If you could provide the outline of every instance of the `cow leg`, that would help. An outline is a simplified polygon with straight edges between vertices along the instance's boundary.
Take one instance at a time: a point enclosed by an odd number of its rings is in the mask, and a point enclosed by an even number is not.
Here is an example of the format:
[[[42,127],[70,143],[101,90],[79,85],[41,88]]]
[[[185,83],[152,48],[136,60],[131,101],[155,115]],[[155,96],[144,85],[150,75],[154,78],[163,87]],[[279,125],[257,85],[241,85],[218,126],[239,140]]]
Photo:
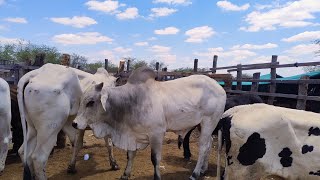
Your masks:
[[[108,151],[110,165],[112,170],[118,170],[120,169],[114,157],[113,150],[113,144],[111,139],[109,136],[104,138]]]
[[[133,161],[136,155],[136,151],[127,151],[127,163],[126,168],[123,175],[122,175],[120,179],[125,180],[126,180],[130,177],[133,164]]]
[[[73,144],[73,151],[72,158],[68,166],[68,168],[67,172],[71,174],[73,174],[77,172],[75,167],[76,163],[76,158],[80,150],[83,146],[83,139],[85,131],[86,130],[77,130],[75,140]]]
[[[54,129],[40,129],[40,130],[37,135],[37,144],[35,149],[31,156],[35,173],[35,179],[38,180],[42,180],[47,179],[45,171],[46,164],[51,151],[56,143],[57,139],[57,135],[62,128],[61,126],[60,128]]]
[[[162,135],[157,134],[157,135],[151,137],[150,141],[151,153],[151,160],[154,167],[154,180],[159,180],[161,179],[160,170],[161,153],[162,149],[162,143],[164,134]]]
[[[24,165],[24,177],[27,179],[33,179],[34,177],[34,173],[33,164],[31,156],[36,146],[37,140],[36,141],[36,136],[37,134],[35,129],[30,121],[28,121],[27,128],[27,152],[24,152],[24,143],[21,145],[18,151],[20,157],[22,162],[24,162],[24,153],[27,153],[27,157],[26,161]]]
[[[211,134],[213,132],[214,128],[214,122],[216,122],[210,119],[212,118],[206,117],[205,117],[201,123],[201,130],[199,146],[199,154],[197,164],[190,178],[192,180],[198,179],[202,173],[203,175],[207,169],[208,163],[208,159],[210,152],[212,143],[212,139]]]

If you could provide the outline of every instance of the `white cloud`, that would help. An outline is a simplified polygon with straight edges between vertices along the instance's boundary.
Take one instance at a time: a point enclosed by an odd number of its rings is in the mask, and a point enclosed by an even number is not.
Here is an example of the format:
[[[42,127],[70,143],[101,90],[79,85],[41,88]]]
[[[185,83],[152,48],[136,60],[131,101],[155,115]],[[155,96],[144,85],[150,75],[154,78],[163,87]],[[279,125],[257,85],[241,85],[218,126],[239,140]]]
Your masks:
[[[158,39],[155,37],[151,37],[147,39],[149,40],[147,41],[154,41]]]
[[[171,47],[156,45],[155,45],[151,47],[150,50],[151,51],[155,53],[169,53],[171,51]]]
[[[150,14],[150,17],[159,17],[168,16],[178,11],[177,9],[163,7],[161,8],[152,8],[151,10],[152,14]]]
[[[290,36],[292,37],[282,39],[282,41],[289,42],[306,41],[313,41],[319,39],[320,39],[320,31],[305,31],[305,32],[297,34],[298,35]]]
[[[189,36],[188,39],[185,40],[185,42],[197,43],[201,43],[202,42],[206,39],[210,38],[211,36],[215,34],[215,32],[211,27],[205,26],[200,26],[202,27],[197,27],[189,30],[185,32],[185,35]]]
[[[279,55],[277,61],[281,63],[279,64],[283,64],[297,62],[297,59],[293,57],[284,55],[280,55],[280,57]],[[250,59],[250,64],[253,63],[270,63],[271,61],[271,56],[259,56],[255,58],[254,57],[251,61]]]
[[[172,5],[189,5],[193,3],[189,0],[154,0],[153,3],[166,3]]]
[[[133,45],[138,46],[148,46],[148,42],[137,42]]]
[[[214,55],[218,55],[220,59],[221,58],[231,60],[235,62],[236,63],[241,60],[256,56],[256,53],[253,52],[248,50],[230,50],[226,51],[221,47],[217,47],[219,48],[208,48],[207,52],[195,52],[194,55],[199,56],[210,58],[214,57],[212,56]]]
[[[56,35],[52,38],[54,42],[66,45],[76,45],[83,44],[90,45],[99,43],[104,42],[110,43],[114,40],[106,36],[104,36],[97,32],[80,32],[82,33],[72,34],[62,34]]]
[[[284,5],[271,9],[267,11],[254,11],[247,15],[245,21],[250,25],[247,27],[242,27],[239,29],[251,32],[256,32],[262,30],[274,30],[278,27],[284,27],[288,28],[295,27],[302,27],[315,24],[311,22],[305,20],[311,20],[316,18],[314,14],[320,11],[320,0],[299,0],[297,1],[289,2]]]
[[[117,47],[117,48],[112,49],[117,53],[126,54],[127,54],[131,52],[133,50],[130,48]]]
[[[78,28],[84,28],[84,27],[96,24],[98,23],[93,19],[89,17],[83,16],[75,16],[71,18],[67,17],[55,18],[50,18],[50,20],[56,23],[63,24],[63,25],[67,25]]]
[[[162,61],[166,63],[170,64],[175,62],[177,58],[176,55],[174,55],[169,53],[167,54],[159,54],[155,55],[155,56],[158,61]]]
[[[138,9],[134,7],[130,8],[128,8],[123,12],[117,14],[116,17],[121,20],[130,19],[134,19],[138,17],[139,16],[138,11]]]
[[[268,5],[256,4],[255,7],[257,10],[261,10],[268,9],[273,7],[273,5]]]
[[[3,30],[7,30],[8,28],[6,26],[2,25],[0,25],[0,31]]]
[[[104,50],[102,51],[101,51],[97,53],[92,53],[93,56],[97,58],[95,59],[108,59],[113,61],[115,60],[115,56],[113,52],[109,50]]]
[[[27,44],[28,42],[24,40],[16,38],[11,38],[1,37],[0,35],[0,44],[17,44],[21,43],[23,44]]]
[[[155,45],[149,48],[151,49],[148,49],[154,53],[156,54],[154,55],[158,60],[163,61],[166,63],[172,63],[176,61],[176,55],[172,54],[171,51],[171,47],[156,45]]]
[[[170,35],[177,34],[180,30],[175,27],[165,27],[167,28],[155,30],[154,33],[160,35]]]
[[[277,48],[278,46],[277,44],[269,43],[265,44],[259,45],[252,44],[236,45],[231,48],[232,50],[239,49],[249,49],[253,50],[266,49]]]
[[[296,46],[289,48],[291,49],[286,50],[285,53],[287,53],[293,56],[296,56],[309,55],[307,54],[312,55],[312,54],[315,55],[315,52],[319,50],[319,45],[315,44],[301,44]]]
[[[0,6],[4,4],[5,2],[5,0],[0,0]]]
[[[124,6],[123,4],[119,4],[119,2],[118,1],[114,1],[110,0],[102,1],[91,0],[85,3],[85,5],[87,5],[90,10],[92,10],[104,12],[110,14],[112,14],[118,12],[118,10],[117,9],[122,6]]]
[[[241,6],[236,6],[238,5],[233,4],[230,2],[226,0],[222,0],[224,1],[219,1],[216,3],[218,7],[219,7],[224,10],[229,11],[244,11],[248,9],[251,6],[247,3]]]
[[[13,17],[11,17],[3,19],[8,22],[17,23],[25,24],[29,22],[24,18],[18,17],[11,18]]]

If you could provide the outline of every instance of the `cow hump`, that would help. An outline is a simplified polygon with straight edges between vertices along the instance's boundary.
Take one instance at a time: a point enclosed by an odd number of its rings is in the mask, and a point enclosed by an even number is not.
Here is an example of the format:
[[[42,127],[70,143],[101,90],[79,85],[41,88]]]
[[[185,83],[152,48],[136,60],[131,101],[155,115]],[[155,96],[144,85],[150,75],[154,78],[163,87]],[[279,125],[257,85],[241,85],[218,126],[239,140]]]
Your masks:
[[[137,84],[144,83],[148,80],[150,79],[155,80],[156,76],[155,72],[151,68],[147,67],[140,67],[133,71],[131,75],[129,76],[128,81],[129,83],[133,84]]]

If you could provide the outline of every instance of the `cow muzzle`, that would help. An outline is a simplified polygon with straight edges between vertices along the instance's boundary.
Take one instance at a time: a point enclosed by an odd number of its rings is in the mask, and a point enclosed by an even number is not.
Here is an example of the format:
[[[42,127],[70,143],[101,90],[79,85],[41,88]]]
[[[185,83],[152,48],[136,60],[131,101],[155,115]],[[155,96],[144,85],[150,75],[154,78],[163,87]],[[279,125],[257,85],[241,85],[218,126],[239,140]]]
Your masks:
[[[78,129],[78,124],[76,122],[72,122],[72,126],[76,129]]]

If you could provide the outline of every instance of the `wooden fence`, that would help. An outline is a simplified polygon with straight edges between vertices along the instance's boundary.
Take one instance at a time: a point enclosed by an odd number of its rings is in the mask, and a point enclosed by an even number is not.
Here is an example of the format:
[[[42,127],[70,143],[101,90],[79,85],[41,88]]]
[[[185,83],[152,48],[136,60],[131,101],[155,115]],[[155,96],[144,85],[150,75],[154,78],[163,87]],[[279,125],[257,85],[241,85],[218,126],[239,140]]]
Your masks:
[[[159,69],[159,63],[156,64],[157,79],[161,81],[165,81],[174,79],[184,77],[195,74],[201,74],[206,75],[216,80],[224,83],[224,88],[228,94],[252,94],[267,97],[267,104],[274,104],[275,98],[284,98],[295,99],[297,102],[296,109],[305,110],[306,108],[306,103],[308,100],[312,101],[316,101],[320,103],[320,96],[312,96],[308,95],[308,85],[316,85],[320,87],[320,79],[311,79],[307,76],[303,76],[298,80],[280,80],[276,78],[276,73],[278,68],[289,68],[296,67],[315,66],[320,65],[320,62],[306,62],[302,63],[280,64],[278,61],[278,56],[274,55],[271,58],[271,63],[247,64],[240,64],[233,66],[217,67],[218,58],[217,54],[213,56],[212,67],[209,71],[198,71],[198,59],[194,59],[194,67],[192,72],[167,72],[167,68],[163,68],[161,72]],[[260,72],[254,73],[252,78],[248,79],[243,79],[243,71],[252,70],[259,70],[262,69],[270,69],[271,79],[260,79]],[[276,93],[277,84],[293,84],[298,86],[297,94]],[[130,62],[127,62],[127,71],[124,71],[125,68],[118,68],[123,70],[123,72],[119,72],[119,74],[122,78],[126,79],[130,74],[129,70]],[[268,83],[269,88],[269,92],[259,92],[259,83],[261,82]],[[236,78],[232,78],[231,74],[216,74],[217,70],[223,70],[224,68],[228,72],[237,72]],[[251,82],[252,84],[249,91],[242,91],[242,82]],[[236,86],[235,89],[232,89],[233,82],[236,82]]]
[[[212,67],[209,71],[198,71],[198,59],[194,59],[194,67],[192,72],[167,72],[167,68],[159,69],[159,63],[156,63],[157,80],[161,81],[165,81],[188,76],[195,74],[201,74],[206,75],[218,81],[224,82],[224,87],[227,93],[232,94],[253,94],[267,97],[267,104],[273,104],[276,97],[277,98],[288,98],[297,100],[296,109],[306,109],[306,101],[310,100],[320,102],[320,96],[312,96],[308,95],[308,85],[320,85],[320,79],[309,79],[309,77],[305,76],[298,80],[280,80],[276,78],[276,72],[278,68],[287,68],[320,65],[320,62],[307,62],[301,63],[281,64],[277,61],[278,57],[273,55],[270,63],[250,64],[246,64],[244,65],[240,64],[233,66],[217,67],[218,56],[213,56]],[[44,56],[40,54],[41,55],[37,56],[33,65],[21,65],[15,64],[11,61],[0,60],[0,69],[10,71],[9,76],[3,78],[15,86],[23,74],[31,70],[37,69],[43,64]],[[260,79],[260,73],[254,73],[252,79],[243,79],[243,71],[252,70],[259,70],[262,69],[270,69],[271,79]],[[276,93],[277,84],[295,84],[298,88],[298,93],[296,94]],[[124,63],[120,64],[119,70],[116,75],[122,77],[124,83],[130,74],[130,61],[126,61],[127,67],[124,69]],[[268,83],[269,92],[259,92],[259,84],[260,82]],[[237,74],[236,78],[232,78],[231,74],[216,74],[217,70],[221,70],[224,69],[230,72],[236,72]],[[242,91],[242,82],[252,82],[250,91]],[[105,68],[108,69],[108,59],[105,59]],[[236,87],[232,90],[232,83],[236,81]]]
[[[313,66],[320,65],[320,62],[310,62],[300,63],[284,64],[280,64],[277,60],[278,56],[273,55],[270,63],[253,64],[249,64],[245,65],[239,64],[235,66],[220,67],[216,67],[216,62],[214,64],[215,67],[211,68],[212,72],[214,73],[218,70],[227,69],[228,72],[237,72],[236,78],[231,80],[231,82],[225,81],[225,85],[224,87],[227,93],[242,94],[252,94],[262,96],[267,96],[267,104],[273,104],[276,97],[284,98],[297,99],[296,109],[305,110],[306,108],[306,101],[309,100],[316,101],[320,101],[320,96],[308,96],[308,86],[312,84],[319,85],[320,83],[320,79],[311,79],[307,76],[303,76],[298,80],[282,80],[276,79],[276,72],[277,68],[301,67],[306,66]],[[242,72],[248,70],[255,70],[258,69],[270,69],[271,79],[260,79],[260,72],[254,73],[252,79],[242,79]],[[277,84],[294,84],[298,86],[298,94],[294,94],[276,93]],[[269,92],[258,92],[259,82],[269,82]],[[242,82],[252,82],[251,89],[250,91],[242,91]],[[232,82],[236,82],[236,86],[235,90],[232,90]],[[218,61],[217,59],[213,61]]]
[[[15,61],[1,60],[0,61],[0,71],[1,69],[4,73],[2,76],[2,78],[6,80],[9,84],[16,85],[17,85],[20,78],[26,73],[32,70],[38,69],[38,68],[44,64],[44,56],[41,54],[40,54],[36,56],[35,61],[32,65],[27,65],[17,64],[13,62]]]

